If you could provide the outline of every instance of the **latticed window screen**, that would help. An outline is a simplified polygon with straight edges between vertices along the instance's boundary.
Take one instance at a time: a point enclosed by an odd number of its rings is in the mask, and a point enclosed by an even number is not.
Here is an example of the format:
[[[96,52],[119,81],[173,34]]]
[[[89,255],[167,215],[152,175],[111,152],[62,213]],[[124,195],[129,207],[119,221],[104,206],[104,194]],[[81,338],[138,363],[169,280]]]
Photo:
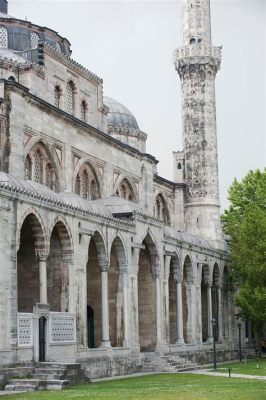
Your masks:
[[[61,91],[59,86],[57,86],[55,87],[54,96],[54,102],[55,106],[59,108],[60,106],[60,99]]]
[[[8,36],[7,29],[5,27],[1,26],[0,29],[0,48],[7,48],[8,46]]]
[[[39,39],[39,35],[35,32],[31,32],[30,37],[31,45],[31,49],[36,49],[38,46]]]
[[[35,161],[34,165],[35,169],[34,174],[34,178],[35,182],[40,183],[41,183],[42,179],[41,161],[41,156],[39,152],[36,152],[35,155]]]
[[[74,87],[73,82],[69,82],[67,85],[66,102],[66,111],[71,114],[73,114],[74,110]]]

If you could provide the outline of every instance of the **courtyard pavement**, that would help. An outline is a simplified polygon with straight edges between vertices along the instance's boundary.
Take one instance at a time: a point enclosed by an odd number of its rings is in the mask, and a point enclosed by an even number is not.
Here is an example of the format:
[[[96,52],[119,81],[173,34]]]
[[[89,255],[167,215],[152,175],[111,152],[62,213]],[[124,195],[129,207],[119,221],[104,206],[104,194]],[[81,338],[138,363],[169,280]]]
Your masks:
[[[201,369],[197,370],[193,370],[188,373],[194,374],[205,375],[216,376],[220,376],[229,378],[229,376],[228,372],[213,372],[206,369]],[[232,371],[230,377],[233,378],[253,379],[260,380],[266,380],[266,376],[261,376],[244,374],[240,374],[232,373]],[[179,373],[183,373],[185,372],[181,372]]]

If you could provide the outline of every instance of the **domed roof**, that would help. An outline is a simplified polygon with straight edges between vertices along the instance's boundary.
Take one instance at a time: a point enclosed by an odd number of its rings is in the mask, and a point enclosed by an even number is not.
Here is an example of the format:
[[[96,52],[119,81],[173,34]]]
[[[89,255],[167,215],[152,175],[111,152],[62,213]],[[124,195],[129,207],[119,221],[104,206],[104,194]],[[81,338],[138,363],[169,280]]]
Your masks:
[[[105,97],[103,98],[104,104],[105,104],[109,107],[110,111],[108,113],[107,118],[107,122],[109,126],[120,126],[121,128],[134,129],[139,130],[139,127],[136,119],[133,115],[125,106],[113,99],[109,97]]]

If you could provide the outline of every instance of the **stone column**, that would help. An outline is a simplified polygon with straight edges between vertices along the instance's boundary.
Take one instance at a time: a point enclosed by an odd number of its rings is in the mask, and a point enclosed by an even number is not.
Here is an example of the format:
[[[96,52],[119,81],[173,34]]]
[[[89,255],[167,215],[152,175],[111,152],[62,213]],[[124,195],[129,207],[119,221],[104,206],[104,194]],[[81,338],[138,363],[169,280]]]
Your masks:
[[[40,294],[40,303],[43,304],[47,304],[48,301],[47,296],[47,254],[44,253],[40,251],[37,251],[37,255],[39,262],[39,274]]]
[[[67,292],[67,304],[65,304],[63,308],[68,310],[68,312],[75,313],[75,309],[74,288],[74,266],[72,253],[68,255],[63,255],[64,268],[67,268],[68,272],[68,281],[64,282],[65,284],[65,295]]]
[[[100,261],[101,273],[101,286],[102,308],[102,336],[101,347],[110,347],[109,330],[109,309],[108,288],[108,275],[109,265],[108,261]]]
[[[166,254],[164,258],[164,271],[163,292],[163,323],[163,336],[162,338],[165,343],[169,343],[170,345],[170,326],[169,305],[169,281],[170,269],[171,255]]]
[[[161,344],[162,335],[161,334],[161,329],[162,325],[161,320],[161,297],[160,278],[160,274],[158,269],[157,268],[155,272],[153,272],[153,278],[155,279],[156,289],[156,321],[157,341],[157,347],[160,343]]]
[[[208,317],[208,333],[207,342],[209,342],[213,340],[212,319],[212,281],[208,281],[207,284],[207,299]]]
[[[183,330],[183,314],[182,295],[182,278],[180,274],[175,274],[176,286],[176,294],[177,308],[176,306],[177,314],[176,320],[177,322],[177,332],[176,336],[177,336],[176,340],[176,344],[181,345],[185,344],[184,343]]]
[[[217,288],[218,294],[218,330],[218,341],[222,341],[223,335],[223,323],[222,306],[222,301],[221,288],[221,284],[218,284]]]
[[[128,291],[129,287],[128,282],[128,270],[127,265],[121,265],[120,268],[120,273],[122,274],[123,288],[123,309],[124,329],[124,338],[123,347],[128,347],[129,345],[129,327],[128,308]]]
[[[192,343],[196,341],[196,284],[195,279],[193,279],[190,284],[191,284],[191,292],[190,290],[191,298],[190,297],[191,304],[191,341]]]
[[[196,338],[197,342],[201,344],[202,342],[202,306],[201,289],[202,269],[202,264],[200,263],[199,262],[197,271],[196,288],[196,305],[197,313],[196,318],[197,322],[196,333]]]

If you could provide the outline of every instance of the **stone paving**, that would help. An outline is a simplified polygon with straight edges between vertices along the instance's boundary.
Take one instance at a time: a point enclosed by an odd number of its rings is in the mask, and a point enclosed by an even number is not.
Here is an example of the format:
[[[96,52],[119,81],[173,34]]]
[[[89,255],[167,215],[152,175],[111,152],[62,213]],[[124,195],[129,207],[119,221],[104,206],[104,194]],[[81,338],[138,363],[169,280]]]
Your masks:
[[[206,375],[214,376],[229,377],[227,371],[227,373],[219,372],[214,372],[207,370],[200,369],[200,370],[189,371],[193,374]],[[262,380],[266,380],[266,376],[259,376],[255,375],[241,374],[231,373],[230,376],[232,378],[238,378],[251,379]],[[181,373],[183,373],[182,371]]]

